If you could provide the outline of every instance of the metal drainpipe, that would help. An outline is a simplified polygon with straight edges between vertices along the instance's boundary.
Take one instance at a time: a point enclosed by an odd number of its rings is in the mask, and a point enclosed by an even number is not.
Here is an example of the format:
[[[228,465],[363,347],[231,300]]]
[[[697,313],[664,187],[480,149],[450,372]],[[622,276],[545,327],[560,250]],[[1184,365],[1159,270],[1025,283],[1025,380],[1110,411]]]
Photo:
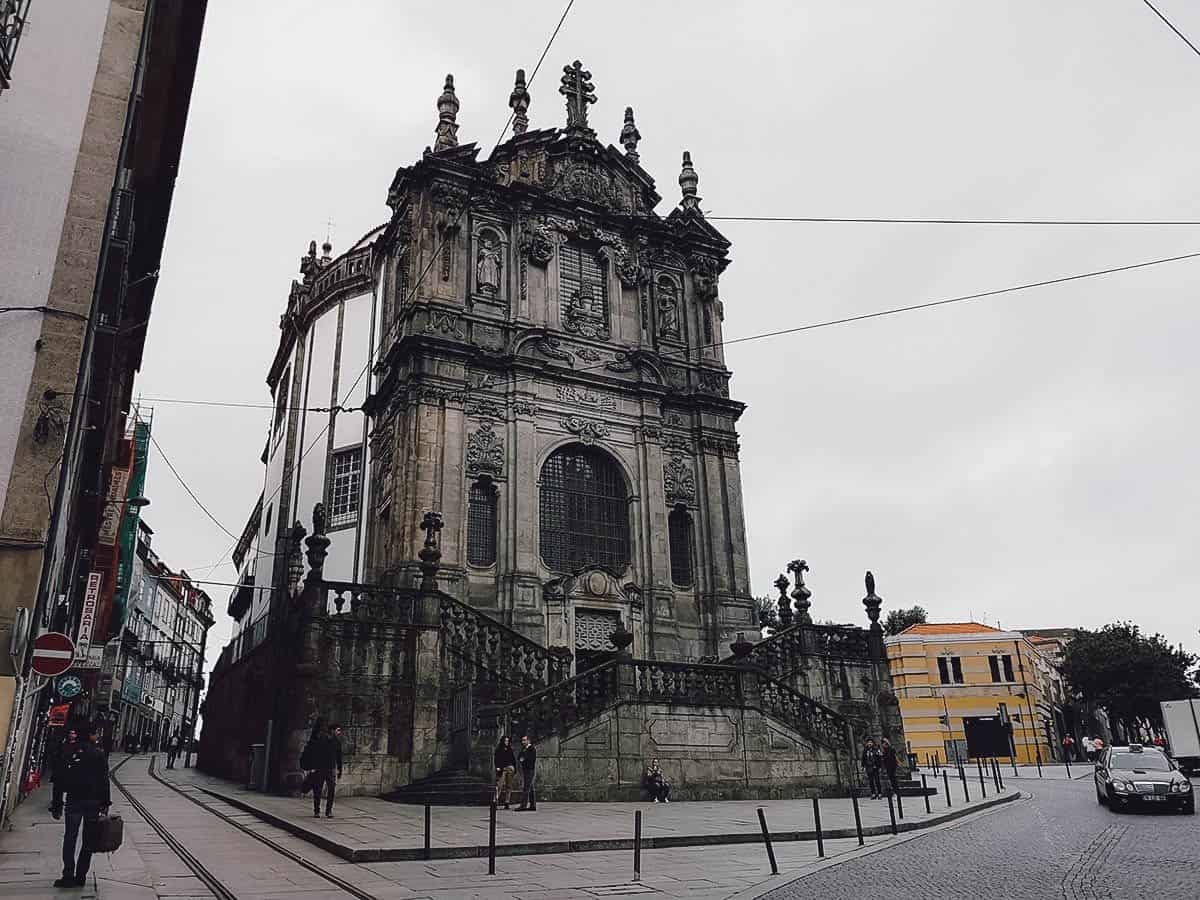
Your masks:
[[[1033,719],[1032,707],[1029,695],[1029,691],[1025,677],[1023,659],[1019,644],[1019,640],[1014,640],[1014,647],[1016,651],[1021,679],[1022,686],[1025,697],[1028,715],[1032,725],[1036,749],[1038,739],[1036,723]]]

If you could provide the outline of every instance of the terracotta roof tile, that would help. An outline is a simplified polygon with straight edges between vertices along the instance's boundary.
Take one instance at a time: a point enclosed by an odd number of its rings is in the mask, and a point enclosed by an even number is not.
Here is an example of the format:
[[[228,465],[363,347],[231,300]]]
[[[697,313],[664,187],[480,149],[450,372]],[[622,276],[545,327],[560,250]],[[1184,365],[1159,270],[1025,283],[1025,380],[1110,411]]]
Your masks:
[[[950,634],[963,634],[985,632],[999,632],[999,629],[984,624],[973,622],[960,622],[958,623],[931,623],[915,624],[905,629],[901,634],[927,635]]]

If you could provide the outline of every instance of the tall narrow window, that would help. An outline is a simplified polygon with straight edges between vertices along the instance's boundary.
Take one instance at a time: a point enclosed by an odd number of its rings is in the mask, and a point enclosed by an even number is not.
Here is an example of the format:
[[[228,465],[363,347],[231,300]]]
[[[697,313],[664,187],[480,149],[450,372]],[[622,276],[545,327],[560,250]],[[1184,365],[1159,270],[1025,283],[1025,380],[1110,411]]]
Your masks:
[[[329,518],[328,527],[334,528],[355,524],[358,516],[361,481],[362,451],[360,447],[336,452],[331,459],[329,493]]]
[[[1001,681],[1000,660],[998,656],[993,655],[988,657],[990,669],[991,678],[994,683],[997,683]]]
[[[286,418],[289,402],[288,398],[290,386],[290,370],[284,372],[278,383],[275,401],[275,411],[273,427],[273,432],[277,434]]]
[[[948,684],[952,683],[949,668],[949,662],[947,657],[938,657],[937,661],[939,673],[939,679],[942,684]]]
[[[690,515],[684,507],[678,506],[669,514],[668,521],[669,548],[672,582],[680,586],[690,586],[693,581],[692,550],[692,523]]]
[[[492,566],[496,561],[497,529],[497,495],[495,487],[489,480],[481,479],[470,486],[468,500],[468,520],[467,553],[469,564],[477,566]]]
[[[955,656],[951,658],[951,667],[953,679],[953,682],[957,684],[962,684],[964,681],[960,657]]]
[[[1004,655],[1002,658],[1002,666],[1005,681],[1011,682],[1015,681],[1012,661],[1012,657],[1009,655]]]

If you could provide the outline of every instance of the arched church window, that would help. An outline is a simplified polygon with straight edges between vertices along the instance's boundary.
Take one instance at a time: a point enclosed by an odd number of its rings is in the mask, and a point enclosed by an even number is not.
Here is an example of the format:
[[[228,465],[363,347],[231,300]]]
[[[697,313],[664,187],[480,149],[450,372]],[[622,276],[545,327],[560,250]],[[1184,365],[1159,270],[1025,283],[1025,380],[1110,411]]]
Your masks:
[[[692,545],[692,519],[685,507],[679,505],[669,514],[668,521],[669,551],[672,582],[680,586],[690,586],[693,582]]]
[[[540,551],[544,563],[555,572],[574,572],[591,565],[602,565],[621,572],[629,562],[630,546],[628,502],[623,474],[613,458],[598,448],[570,444],[554,452],[542,467],[540,486]]]
[[[468,563],[475,566],[491,566],[496,562],[497,548],[497,519],[498,505],[496,488],[489,478],[484,477],[471,484],[468,495],[468,516],[467,553]]]

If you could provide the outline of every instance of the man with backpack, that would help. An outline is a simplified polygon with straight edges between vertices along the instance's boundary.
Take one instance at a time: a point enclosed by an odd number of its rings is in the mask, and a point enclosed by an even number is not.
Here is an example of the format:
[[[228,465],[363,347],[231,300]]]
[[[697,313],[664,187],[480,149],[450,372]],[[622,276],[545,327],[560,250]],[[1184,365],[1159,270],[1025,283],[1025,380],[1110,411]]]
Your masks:
[[[106,757],[99,743],[103,729],[98,725],[89,725],[81,730],[87,739],[79,744],[65,745],[54,774],[54,789],[50,812],[56,821],[63,815],[65,798],[66,821],[62,855],[63,861],[63,875],[53,883],[55,887],[82,887],[86,882],[92,855],[87,838],[88,825],[98,821],[111,805],[111,801]],[[76,861],[75,846],[82,829],[85,833]]]
[[[870,799],[878,799],[883,793],[880,781],[880,773],[883,762],[883,757],[873,738],[868,738],[865,742],[861,758],[861,762],[865,772],[871,794]]]

